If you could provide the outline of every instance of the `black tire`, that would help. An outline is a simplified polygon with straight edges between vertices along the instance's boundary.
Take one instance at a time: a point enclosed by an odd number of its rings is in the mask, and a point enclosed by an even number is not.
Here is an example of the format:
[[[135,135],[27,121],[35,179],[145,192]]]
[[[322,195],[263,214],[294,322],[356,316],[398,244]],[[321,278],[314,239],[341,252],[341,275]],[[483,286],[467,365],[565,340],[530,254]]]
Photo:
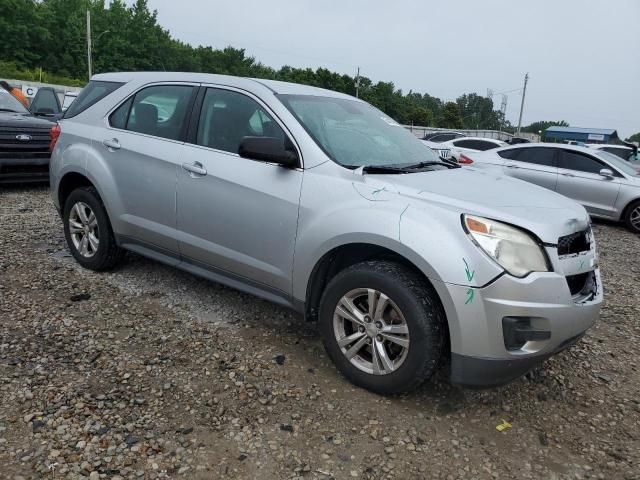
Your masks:
[[[327,353],[342,374],[354,384],[376,393],[387,395],[405,392],[415,389],[434,374],[440,366],[447,344],[446,316],[437,294],[431,285],[416,273],[401,265],[388,261],[367,261],[350,267],[339,273],[330,281],[322,295],[319,314],[319,326]],[[334,333],[334,313],[337,305],[344,295],[357,288],[371,288],[382,292],[392,300],[402,313],[409,331],[410,341],[406,357],[397,369],[384,375],[376,375],[363,371],[352,364],[342,351]]]
[[[78,263],[85,268],[96,271],[105,271],[113,268],[119,263],[124,255],[124,251],[116,243],[111,225],[104,205],[99,195],[94,187],[80,187],[72,192],[68,197],[63,208],[63,220],[65,237],[70,251]],[[91,257],[84,256],[75,246],[71,236],[69,219],[73,208],[78,202],[82,202],[89,207],[94,214],[97,222],[97,229],[99,241],[97,248]]]
[[[637,200],[628,205],[628,206],[625,210],[623,220],[628,229],[634,233],[640,233],[640,224],[636,223],[636,226],[632,222],[632,216],[637,209],[640,209],[640,200]]]

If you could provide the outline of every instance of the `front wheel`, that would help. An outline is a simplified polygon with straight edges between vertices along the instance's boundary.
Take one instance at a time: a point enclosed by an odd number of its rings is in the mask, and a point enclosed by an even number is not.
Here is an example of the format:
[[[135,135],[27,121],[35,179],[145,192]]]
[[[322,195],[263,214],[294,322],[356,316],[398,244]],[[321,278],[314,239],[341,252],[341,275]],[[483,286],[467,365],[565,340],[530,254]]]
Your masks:
[[[626,211],[623,219],[626,225],[629,230],[635,233],[640,233],[640,200],[636,200],[636,201],[630,204]]]
[[[352,383],[377,393],[393,394],[412,390],[429,378],[439,367],[446,344],[445,315],[437,295],[431,286],[417,274],[401,265],[386,261],[369,261],[352,266],[336,275],[329,283],[322,297],[319,315],[320,326],[326,351],[337,367]]]

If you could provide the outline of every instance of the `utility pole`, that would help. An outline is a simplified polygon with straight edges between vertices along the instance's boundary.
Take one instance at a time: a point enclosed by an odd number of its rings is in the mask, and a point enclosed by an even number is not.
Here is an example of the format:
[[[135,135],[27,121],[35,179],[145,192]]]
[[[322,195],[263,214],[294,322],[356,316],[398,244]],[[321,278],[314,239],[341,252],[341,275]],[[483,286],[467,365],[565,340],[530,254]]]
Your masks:
[[[356,93],[356,98],[359,98],[360,77],[360,67],[358,67],[357,70],[357,74],[355,83]]]
[[[92,57],[91,34],[91,23],[90,10],[91,9],[87,8],[86,15],[86,20],[87,24],[86,28],[87,32],[87,57],[88,75],[90,80],[92,73]]]
[[[518,124],[517,133],[519,135],[521,130],[521,126],[523,110],[525,99],[527,85],[529,76],[527,72],[524,79],[524,85],[523,89],[521,105]]]

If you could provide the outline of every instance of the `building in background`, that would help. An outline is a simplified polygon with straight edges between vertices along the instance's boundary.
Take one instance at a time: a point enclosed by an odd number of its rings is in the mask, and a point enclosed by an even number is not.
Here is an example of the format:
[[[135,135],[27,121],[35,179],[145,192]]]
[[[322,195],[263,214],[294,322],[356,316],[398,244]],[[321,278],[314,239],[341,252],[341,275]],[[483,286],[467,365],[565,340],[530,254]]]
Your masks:
[[[580,127],[566,127],[554,126],[546,129],[544,133],[544,141],[557,143],[573,141],[583,143],[620,143],[620,140],[615,129],[582,128]]]

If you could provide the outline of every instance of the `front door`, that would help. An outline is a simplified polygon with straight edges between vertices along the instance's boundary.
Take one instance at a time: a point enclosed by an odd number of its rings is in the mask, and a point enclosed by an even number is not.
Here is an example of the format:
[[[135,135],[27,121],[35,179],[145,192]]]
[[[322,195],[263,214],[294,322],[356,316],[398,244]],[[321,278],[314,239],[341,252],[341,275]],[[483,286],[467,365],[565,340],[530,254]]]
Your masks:
[[[108,118],[108,127],[95,129],[94,148],[101,152],[118,189],[117,195],[111,195],[119,205],[112,206],[118,217],[114,219],[123,243],[141,243],[169,254],[177,255],[178,251],[175,226],[177,172],[180,164],[186,125],[196,88],[191,85],[168,84],[149,86],[139,91],[116,109]]]
[[[590,214],[608,217],[615,216],[615,204],[620,189],[619,176],[607,177],[598,174],[603,169],[611,169],[611,167],[588,155],[573,150],[562,150],[560,154],[557,192],[573,199],[582,204]]]
[[[274,164],[242,158],[238,154],[240,142],[246,136],[264,136],[281,138],[284,143],[290,139],[265,106],[256,99],[242,92],[227,88],[210,87],[202,94],[194,110],[200,112],[194,120],[191,144],[185,144],[182,167],[178,175],[177,206],[177,223],[180,237],[179,248],[184,260],[229,278],[240,277],[283,298],[290,298],[294,248],[297,228],[299,200],[303,174],[301,169],[288,169]]]

